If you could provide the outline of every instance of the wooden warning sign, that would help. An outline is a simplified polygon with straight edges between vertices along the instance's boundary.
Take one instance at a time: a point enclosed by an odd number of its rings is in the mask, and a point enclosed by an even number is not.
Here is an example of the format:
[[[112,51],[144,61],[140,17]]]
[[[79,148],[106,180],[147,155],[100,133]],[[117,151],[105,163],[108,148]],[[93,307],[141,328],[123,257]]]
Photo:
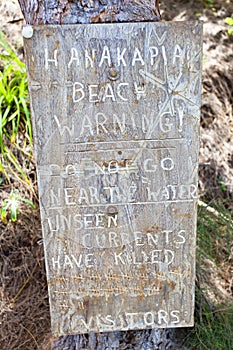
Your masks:
[[[186,23],[165,23],[106,24],[24,27],[25,44],[31,100],[44,244],[51,309],[52,329],[55,335],[149,328],[182,327],[193,325],[195,263],[195,243],[199,138],[199,112],[201,87],[202,25],[196,22]]]

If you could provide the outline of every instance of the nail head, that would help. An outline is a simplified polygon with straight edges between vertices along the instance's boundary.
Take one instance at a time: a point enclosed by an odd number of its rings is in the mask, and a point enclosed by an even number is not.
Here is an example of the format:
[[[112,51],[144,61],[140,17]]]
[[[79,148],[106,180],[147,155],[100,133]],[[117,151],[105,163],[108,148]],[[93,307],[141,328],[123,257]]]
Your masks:
[[[31,38],[32,38],[33,34],[33,29],[31,25],[27,25],[23,27],[22,32],[23,37],[28,39]]]

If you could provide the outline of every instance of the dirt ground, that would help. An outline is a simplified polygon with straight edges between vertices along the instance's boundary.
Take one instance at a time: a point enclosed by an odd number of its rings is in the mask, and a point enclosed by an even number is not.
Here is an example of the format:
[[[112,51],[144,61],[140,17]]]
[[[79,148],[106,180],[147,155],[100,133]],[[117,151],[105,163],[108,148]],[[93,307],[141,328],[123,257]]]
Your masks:
[[[166,0],[161,6],[163,20],[202,20],[204,24],[203,69],[203,89],[201,123],[200,176],[199,186],[201,198],[208,202],[218,198],[224,201],[226,207],[233,208],[233,69],[233,36],[227,35],[227,26],[224,19],[233,15],[233,0],[223,1],[218,0],[214,1],[214,11],[210,8],[203,8],[203,3],[199,1]],[[7,226],[0,222],[0,350],[19,350],[48,349],[51,341],[49,307],[44,262],[40,220],[38,208],[33,211],[25,206],[22,210],[17,223],[8,222]],[[20,35],[23,18],[16,0],[0,0],[0,25],[12,44],[18,48],[19,53],[23,58],[23,52]],[[223,295],[225,290],[227,298],[233,298],[228,289],[230,276],[217,274]],[[21,188],[20,184],[14,183],[14,188],[18,188],[26,197],[33,198],[31,192]],[[11,185],[1,185],[1,197],[11,190]]]

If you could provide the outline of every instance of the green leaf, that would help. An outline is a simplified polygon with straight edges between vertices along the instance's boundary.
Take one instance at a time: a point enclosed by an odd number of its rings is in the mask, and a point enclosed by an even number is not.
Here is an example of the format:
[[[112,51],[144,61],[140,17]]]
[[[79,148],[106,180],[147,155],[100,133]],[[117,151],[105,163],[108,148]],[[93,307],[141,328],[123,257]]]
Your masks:
[[[7,172],[11,173],[19,181],[31,186],[31,183],[20,160],[24,157],[19,156],[21,152],[30,159],[32,155],[32,130],[29,106],[28,89],[25,64],[18,58],[14,49],[8,43],[7,39],[4,34],[0,31],[0,63],[3,68],[0,72],[0,167],[1,165],[3,175],[6,180],[10,178],[7,174]],[[20,146],[17,144],[19,128],[21,132],[21,139]],[[8,143],[10,139],[11,143],[10,147],[8,147],[9,143]],[[24,163],[29,164],[29,161]]]
[[[233,26],[233,18],[229,17],[228,16],[225,20],[225,23],[229,25]]]

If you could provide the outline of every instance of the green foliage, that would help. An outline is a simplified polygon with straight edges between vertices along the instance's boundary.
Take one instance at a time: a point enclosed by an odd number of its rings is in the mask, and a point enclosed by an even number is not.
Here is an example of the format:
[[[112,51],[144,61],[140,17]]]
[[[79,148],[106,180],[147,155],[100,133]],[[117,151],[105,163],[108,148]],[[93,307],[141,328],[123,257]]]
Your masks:
[[[201,2],[204,8],[207,9],[211,9],[213,12],[217,10],[214,8],[214,0],[199,0],[199,2]]]
[[[196,321],[194,329],[190,331],[189,338],[189,350],[220,350],[233,349],[233,305],[229,305],[228,307],[223,306],[216,309],[213,309],[207,300],[203,299],[202,293],[197,294],[196,299],[201,309],[201,310],[196,311]]]
[[[23,154],[27,158],[31,158],[32,148],[32,131],[29,108],[28,89],[25,64],[19,59],[13,49],[8,44],[2,32],[0,32],[0,46],[1,50],[0,55],[0,150],[1,154],[0,159],[0,171],[9,181],[9,176],[8,171],[15,175],[18,180],[23,181],[29,185],[30,181],[26,174],[25,170],[19,160],[19,153]]]
[[[225,23],[229,25],[231,27],[229,28],[228,29],[228,34],[229,36],[233,35],[233,18],[229,17],[228,16],[225,20]]]
[[[224,261],[228,260],[231,255],[232,246],[228,243],[233,241],[233,220],[232,213],[219,204],[215,204],[215,207],[209,206],[199,208],[197,231],[198,231],[197,240],[197,260],[201,262],[201,260],[205,257],[212,260],[217,264]]]
[[[214,10],[214,0],[203,0],[203,6],[206,8],[212,8],[210,9]]]
[[[195,328],[189,330],[187,338],[188,350],[220,350],[233,349],[233,303],[225,305],[219,305],[209,301],[205,291],[200,286],[199,281],[197,281],[196,289]],[[229,266],[229,262],[232,257],[233,227],[233,217],[231,212],[223,207],[223,205],[215,204],[210,206],[202,204],[198,211],[197,242],[197,275],[198,277],[202,268],[202,274],[206,274],[203,262],[206,258],[216,266],[224,265]],[[214,290],[209,290],[210,294],[213,294]]]
[[[3,200],[1,204],[0,209],[1,220],[6,224],[9,218],[10,220],[14,222],[17,220],[17,216],[19,211],[20,203],[21,202],[23,202],[29,205],[34,209],[35,209],[35,207],[33,203],[29,200],[22,197],[18,194],[18,190],[12,190],[7,199]]]

